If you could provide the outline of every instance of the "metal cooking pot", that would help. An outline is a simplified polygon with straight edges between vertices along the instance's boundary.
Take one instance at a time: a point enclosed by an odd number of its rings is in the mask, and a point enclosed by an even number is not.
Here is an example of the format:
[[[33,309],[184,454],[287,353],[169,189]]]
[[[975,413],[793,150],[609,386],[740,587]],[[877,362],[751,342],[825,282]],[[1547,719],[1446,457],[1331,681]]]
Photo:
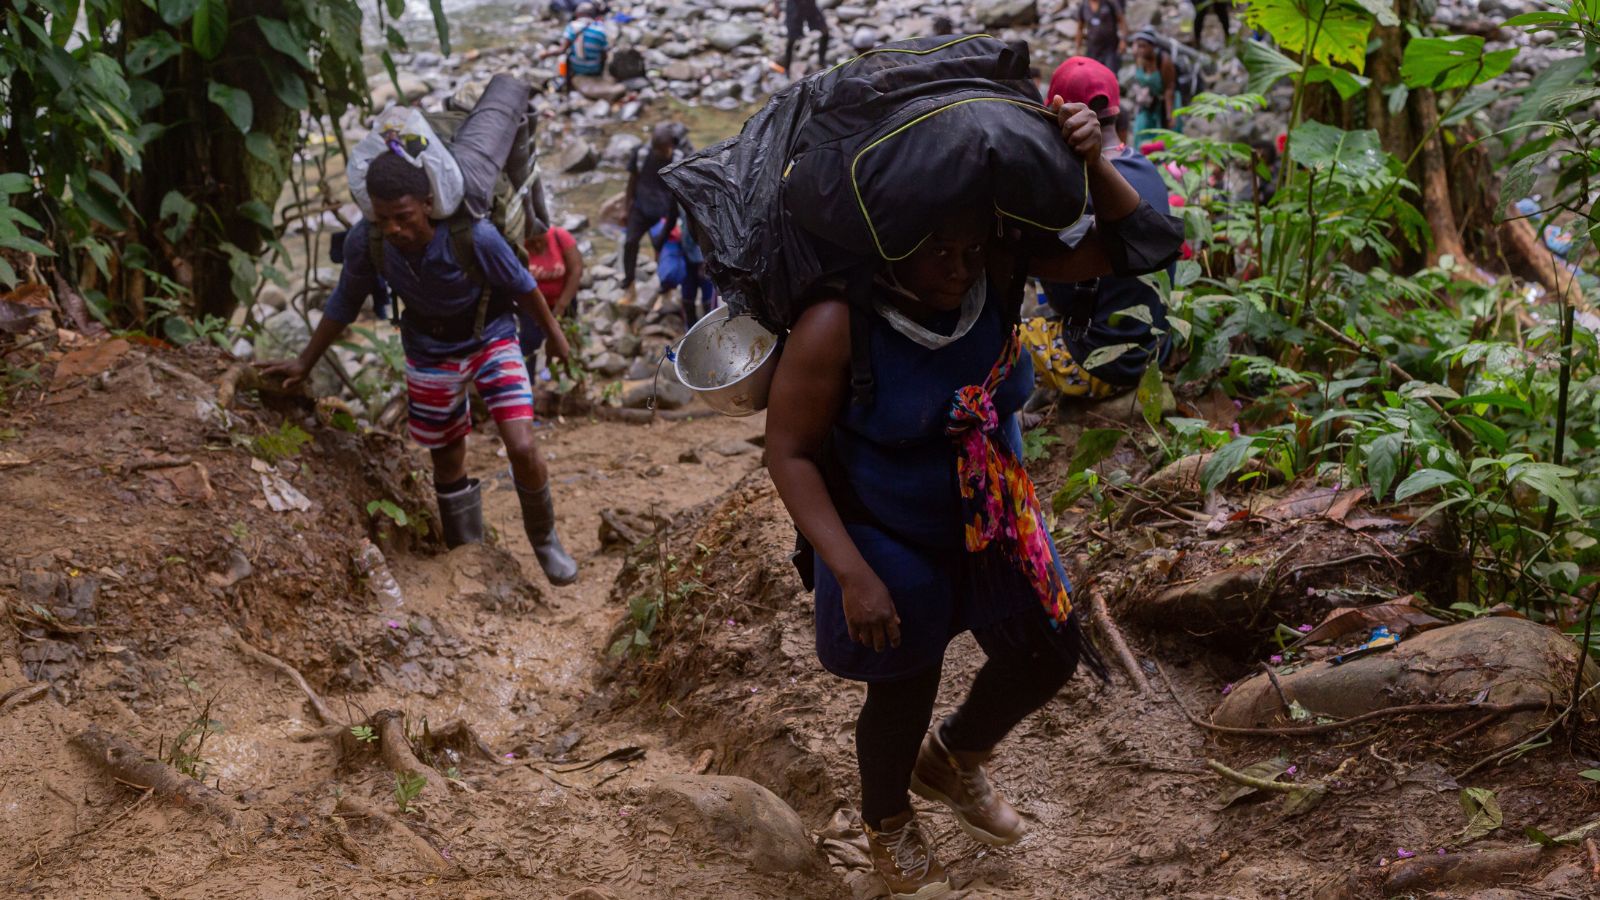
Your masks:
[[[705,400],[707,404],[722,414],[733,417],[749,416],[766,407],[772,377],[776,367],[781,339],[762,325],[753,316],[743,315],[730,318],[727,306],[721,306],[701,319],[682,338],[674,355],[674,367],[679,380]]]

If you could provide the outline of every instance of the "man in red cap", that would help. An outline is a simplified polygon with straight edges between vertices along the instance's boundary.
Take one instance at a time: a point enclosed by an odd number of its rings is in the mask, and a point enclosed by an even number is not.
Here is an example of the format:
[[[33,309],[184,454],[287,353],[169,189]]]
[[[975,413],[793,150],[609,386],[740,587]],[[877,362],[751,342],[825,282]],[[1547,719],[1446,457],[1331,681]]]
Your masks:
[[[1047,300],[1062,319],[1046,324],[1036,319],[1024,331],[1024,341],[1034,358],[1036,369],[1050,385],[1068,396],[1104,396],[1137,384],[1153,354],[1160,362],[1171,352],[1166,311],[1157,292],[1137,277],[1105,277],[1091,282],[1043,284]],[[1067,59],[1054,71],[1045,100],[1048,105],[1058,96],[1068,103],[1083,103],[1098,113],[1102,129],[1103,154],[1154,210],[1169,214],[1169,190],[1153,162],[1126,143],[1127,117],[1121,116],[1119,83],[1114,73],[1100,62],[1080,56]],[[1131,343],[1138,347],[1088,371],[1078,365],[1094,348]],[[1149,308],[1149,317],[1119,314],[1141,306]]]

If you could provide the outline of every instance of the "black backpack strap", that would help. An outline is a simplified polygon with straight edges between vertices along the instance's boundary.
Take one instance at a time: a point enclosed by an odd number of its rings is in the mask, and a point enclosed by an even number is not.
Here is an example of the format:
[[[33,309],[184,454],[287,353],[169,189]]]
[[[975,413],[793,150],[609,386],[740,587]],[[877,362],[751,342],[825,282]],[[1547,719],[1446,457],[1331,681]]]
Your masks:
[[[376,227],[369,222],[367,233],[367,249],[368,257],[374,273],[382,285],[382,289],[392,302],[390,321],[397,324],[401,321],[400,296],[397,292],[389,288],[383,274],[383,266],[385,257],[382,236]]]
[[[457,214],[448,220],[452,251],[457,264],[472,283],[478,286],[479,290],[475,311],[473,340],[481,339],[486,322],[491,299],[492,289],[478,259],[473,234],[474,220],[468,216]]]
[[[863,407],[870,407],[875,399],[875,385],[870,356],[870,332],[872,312],[871,303],[875,266],[867,265],[859,267],[852,272],[846,285],[846,300],[850,311],[851,375],[851,389],[853,402]]]

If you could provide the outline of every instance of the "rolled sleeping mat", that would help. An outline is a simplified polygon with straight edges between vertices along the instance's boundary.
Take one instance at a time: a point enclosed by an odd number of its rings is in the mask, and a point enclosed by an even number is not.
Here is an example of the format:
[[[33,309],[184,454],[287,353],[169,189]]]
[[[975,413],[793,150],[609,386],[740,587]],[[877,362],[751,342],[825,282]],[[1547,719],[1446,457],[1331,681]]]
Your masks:
[[[523,128],[530,90],[527,84],[509,75],[501,74],[492,78],[479,100],[453,137],[450,149],[462,171],[464,186],[464,205],[469,214],[476,218],[487,218],[493,210],[497,181],[513,149],[519,129]]]

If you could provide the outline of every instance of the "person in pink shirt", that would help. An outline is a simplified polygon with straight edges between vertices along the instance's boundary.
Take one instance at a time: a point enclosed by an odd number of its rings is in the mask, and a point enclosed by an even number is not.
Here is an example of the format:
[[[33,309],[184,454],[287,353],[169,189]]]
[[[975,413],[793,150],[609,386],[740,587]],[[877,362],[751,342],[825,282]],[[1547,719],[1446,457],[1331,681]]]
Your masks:
[[[573,236],[565,229],[549,226],[537,219],[531,219],[525,247],[529,258],[528,268],[555,317],[559,320],[569,312],[581,282],[583,271],[583,259]],[[520,346],[524,357],[532,357],[544,343],[546,336],[543,329],[529,316],[519,313]]]

